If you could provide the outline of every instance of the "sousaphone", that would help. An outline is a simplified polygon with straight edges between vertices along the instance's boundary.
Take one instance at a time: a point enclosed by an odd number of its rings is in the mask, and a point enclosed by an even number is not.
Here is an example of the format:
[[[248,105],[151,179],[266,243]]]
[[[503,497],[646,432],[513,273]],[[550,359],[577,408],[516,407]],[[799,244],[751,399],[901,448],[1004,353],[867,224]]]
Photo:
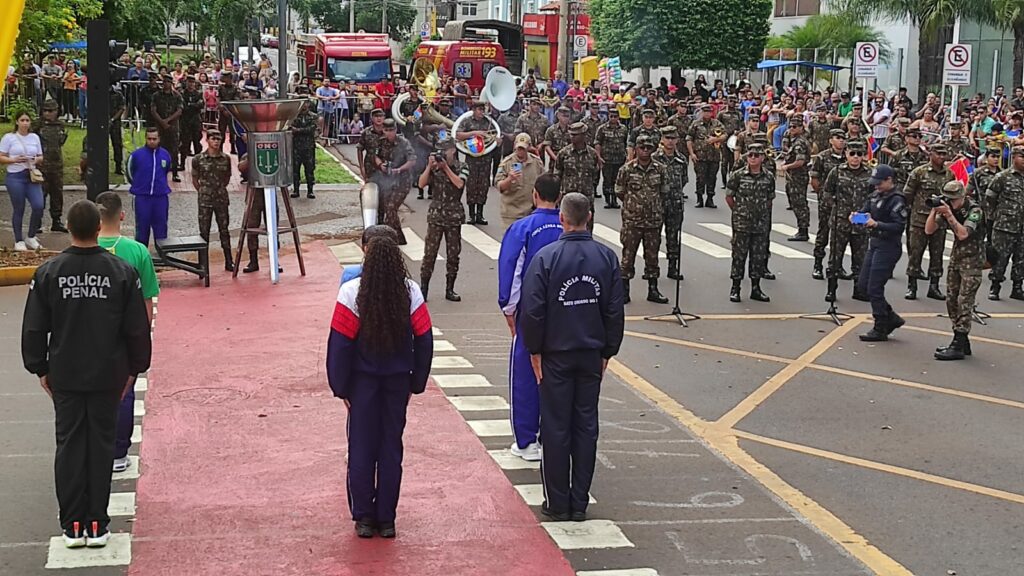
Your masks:
[[[435,67],[428,58],[420,58],[414,62],[409,82],[419,88],[424,101],[417,110],[423,119],[433,124],[443,124],[450,129],[453,125],[453,121],[439,113],[432,104],[437,97],[436,93],[440,83]],[[392,117],[400,128],[407,124],[407,120],[401,113],[401,107],[410,97],[408,92],[404,92],[394,99],[391,110]]]
[[[514,105],[517,93],[516,80],[509,70],[499,66],[491,69],[487,76],[484,88],[481,93],[481,99],[488,103],[496,109],[502,112],[509,110]],[[501,130],[496,120],[489,115],[485,114],[492,126],[481,142],[474,139],[459,140],[458,135],[462,123],[473,115],[472,110],[464,113],[456,120],[452,128],[452,136],[455,140],[457,148],[466,155],[474,157],[480,157],[491,153],[497,146],[501,140]]]

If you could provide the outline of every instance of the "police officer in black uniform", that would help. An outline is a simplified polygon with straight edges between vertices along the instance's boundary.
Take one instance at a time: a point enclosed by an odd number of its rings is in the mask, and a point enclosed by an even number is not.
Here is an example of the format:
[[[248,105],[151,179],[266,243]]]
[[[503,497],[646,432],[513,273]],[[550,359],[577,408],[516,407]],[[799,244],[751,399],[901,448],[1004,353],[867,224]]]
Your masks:
[[[902,238],[909,212],[902,194],[898,193],[894,179],[896,174],[889,165],[877,165],[868,182],[875,187],[875,192],[870,195],[860,213],[868,215],[866,223],[860,224],[868,229],[869,239],[868,248],[855,289],[854,298],[871,302],[874,325],[870,331],[859,336],[862,341],[871,342],[886,341],[891,333],[906,322],[892,308],[885,298],[885,284],[891,277],[896,264],[902,256]],[[858,226],[855,214],[850,214],[850,221]]]
[[[73,245],[37,268],[28,293],[22,328],[22,353],[25,369],[39,377],[41,386],[53,398],[56,435],[55,476],[60,522],[66,547],[103,547],[109,538],[107,514],[119,403],[135,376],[149,368],[151,353],[150,328],[138,274],[133,267],[97,244],[101,216],[96,205],[84,199],[75,203],[68,212],[68,223]]]
[[[618,353],[624,330],[624,295],[618,259],[612,250],[594,240],[586,225],[591,216],[591,200],[582,194],[574,192],[564,195],[559,216],[564,231],[560,239],[542,248],[533,258],[523,278],[519,334],[531,356],[531,362],[540,387],[542,460],[541,471],[545,497],[542,512],[555,521],[585,521],[596,458],[598,433],[598,404],[601,382],[608,360]]]

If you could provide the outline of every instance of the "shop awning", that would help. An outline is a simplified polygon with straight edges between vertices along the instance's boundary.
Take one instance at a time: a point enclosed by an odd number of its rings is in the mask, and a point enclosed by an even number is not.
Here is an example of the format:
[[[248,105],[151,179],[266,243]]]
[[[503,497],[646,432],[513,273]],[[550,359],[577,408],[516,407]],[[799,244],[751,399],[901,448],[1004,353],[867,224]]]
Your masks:
[[[763,60],[757,64],[757,69],[769,69],[792,66],[803,66],[832,71],[848,68],[848,67],[810,61],[796,60],[797,61],[783,60]]]

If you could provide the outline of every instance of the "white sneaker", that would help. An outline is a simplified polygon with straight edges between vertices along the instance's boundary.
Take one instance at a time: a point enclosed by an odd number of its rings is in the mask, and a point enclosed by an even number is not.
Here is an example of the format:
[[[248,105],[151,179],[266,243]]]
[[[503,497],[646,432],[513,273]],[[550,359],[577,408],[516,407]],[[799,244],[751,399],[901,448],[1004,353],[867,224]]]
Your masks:
[[[117,458],[113,460],[112,471],[115,473],[125,472],[130,466],[130,461],[128,457],[122,458]]]
[[[41,250],[42,246],[40,242],[34,237],[30,237],[25,240],[25,244],[29,250]]]
[[[101,548],[106,546],[110,538],[111,533],[107,529],[102,535],[94,537],[89,535],[86,539],[86,546],[90,548]]]
[[[539,444],[536,442],[529,444],[527,447],[520,449],[514,441],[511,447],[511,453],[515,456],[522,458],[523,460],[532,462],[541,460],[541,453]]]
[[[74,537],[66,532],[62,533],[64,544],[66,548],[73,549],[85,547],[87,544],[87,538],[83,535],[78,537]]]
[[[17,251],[21,252],[28,251],[28,249],[25,242],[24,241],[20,241],[15,243],[14,250]]]

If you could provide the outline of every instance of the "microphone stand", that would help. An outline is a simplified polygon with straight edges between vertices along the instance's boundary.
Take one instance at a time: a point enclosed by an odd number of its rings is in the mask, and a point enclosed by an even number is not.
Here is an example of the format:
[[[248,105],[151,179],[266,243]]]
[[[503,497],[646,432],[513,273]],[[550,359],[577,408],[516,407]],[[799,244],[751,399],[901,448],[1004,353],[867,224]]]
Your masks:
[[[649,316],[644,317],[644,320],[655,321],[662,321],[663,319],[672,318],[682,327],[688,327],[687,320],[694,321],[702,318],[698,315],[682,311],[680,307],[680,290],[682,274],[679,274],[675,280],[675,291],[674,304],[672,310],[668,313]],[[680,230],[678,245],[678,252],[680,255],[680,262],[681,264],[682,236],[682,230]]]
[[[830,303],[828,309],[822,313],[806,314],[798,317],[802,319],[814,319],[829,320],[833,322],[838,326],[842,326],[844,321],[850,320],[854,316],[839,312],[837,304],[838,297],[833,290],[834,297]],[[831,218],[830,243],[829,257],[832,258],[835,253],[837,233],[836,225],[838,213],[834,213]],[[839,270],[834,271],[835,276],[827,278],[829,292],[834,285],[837,291],[839,278],[838,275]],[[842,257],[841,255],[839,269],[842,269]]]

